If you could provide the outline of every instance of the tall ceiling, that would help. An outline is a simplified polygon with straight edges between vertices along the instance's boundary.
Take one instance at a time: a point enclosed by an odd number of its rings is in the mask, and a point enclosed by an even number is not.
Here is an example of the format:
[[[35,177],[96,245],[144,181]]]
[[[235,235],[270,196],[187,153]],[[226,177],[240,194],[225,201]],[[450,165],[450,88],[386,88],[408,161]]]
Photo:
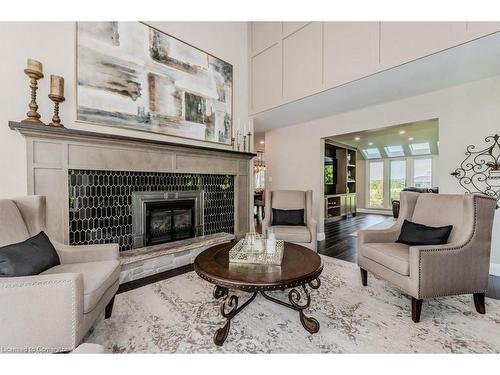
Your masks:
[[[263,132],[278,128],[309,121],[365,107],[421,94],[493,76],[500,75],[500,32],[443,51],[372,75],[278,107],[253,116],[256,132]]]

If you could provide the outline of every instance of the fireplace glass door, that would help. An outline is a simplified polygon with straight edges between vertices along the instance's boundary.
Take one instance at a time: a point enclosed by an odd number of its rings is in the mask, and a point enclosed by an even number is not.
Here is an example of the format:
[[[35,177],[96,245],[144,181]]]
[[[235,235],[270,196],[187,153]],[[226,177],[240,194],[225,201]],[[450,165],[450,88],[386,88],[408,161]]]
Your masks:
[[[149,202],[145,202],[146,208],[144,212],[146,216],[145,227],[146,246],[154,245],[173,241],[195,237],[195,201],[191,199],[186,200],[176,200]]]

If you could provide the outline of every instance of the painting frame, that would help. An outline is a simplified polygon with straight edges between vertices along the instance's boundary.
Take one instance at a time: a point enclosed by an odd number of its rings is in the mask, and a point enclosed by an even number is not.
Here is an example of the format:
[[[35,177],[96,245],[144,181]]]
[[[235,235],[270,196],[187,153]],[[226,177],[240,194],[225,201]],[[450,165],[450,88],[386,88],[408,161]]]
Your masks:
[[[77,123],[101,126],[111,128],[115,128],[152,134],[152,135],[172,137],[187,140],[223,146],[232,147],[232,139],[234,131],[234,65],[218,57],[211,53],[164,31],[143,21],[116,21],[119,22],[124,22],[137,23],[157,32],[182,44],[221,62],[230,66],[231,71],[230,119],[228,133],[225,143],[217,140],[205,139],[176,134],[169,132],[160,132],[127,125],[113,124],[103,122],[86,120],[79,118],[79,29],[80,21],[75,21],[75,34],[74,55],[75,59],[74,72],[75,81],[74,90],[75,99],[74,104],[75,122]]]

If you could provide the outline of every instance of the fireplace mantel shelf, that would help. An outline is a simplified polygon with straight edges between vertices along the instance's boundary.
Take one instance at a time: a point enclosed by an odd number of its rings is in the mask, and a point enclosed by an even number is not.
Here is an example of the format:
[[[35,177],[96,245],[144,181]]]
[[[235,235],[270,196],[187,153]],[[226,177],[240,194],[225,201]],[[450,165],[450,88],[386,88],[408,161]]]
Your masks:
[[[134,137],[86,131],[67,128],[11,121],[9,121],[9,127],[13,130],[19,131],[22,135],[31,134],[36,134],[44,136],[65,137],[80,139],[90,139],[106,141],[125,142],[131,142],[159,146],[163,146],[171,148],[197,150],[204,152],[229,154],[241,158],[250,159],[257,156],[255,153],[230,150],[185,144],[156,140]]]

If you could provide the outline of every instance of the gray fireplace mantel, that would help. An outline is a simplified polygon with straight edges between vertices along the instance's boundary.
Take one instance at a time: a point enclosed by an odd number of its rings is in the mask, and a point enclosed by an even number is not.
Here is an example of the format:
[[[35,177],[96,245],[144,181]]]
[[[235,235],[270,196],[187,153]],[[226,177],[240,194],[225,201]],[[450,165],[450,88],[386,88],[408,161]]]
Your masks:
[[[234,234],[240,236],[249,230],[251,219],[250,179],[252,153],[181,144],[147,139],[91,132],[65,128],[58,128],[43,125],[9,122],[9,127],[23,135],[26,139],[28,194],[46,195],[47,199],[47,217],[48,231],[55,239],[68,243],[69,239],[69,216],[68,171],[72,169],[104,170],[111,171],[171,172],[184,173],[223,174],[233,175],[235,183],[235,200],[234,204],[235,216]]]

